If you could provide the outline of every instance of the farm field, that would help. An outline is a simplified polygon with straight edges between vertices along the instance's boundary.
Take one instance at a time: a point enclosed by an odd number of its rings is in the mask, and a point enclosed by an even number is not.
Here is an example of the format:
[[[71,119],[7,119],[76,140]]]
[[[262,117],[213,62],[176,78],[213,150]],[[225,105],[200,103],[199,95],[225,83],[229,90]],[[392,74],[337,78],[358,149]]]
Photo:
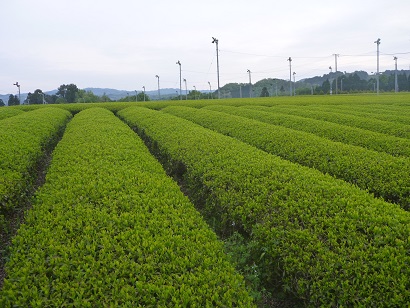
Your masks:
[[[238,307],[291,305],[304,306],[406,306],[410,298],[410,94],[391,95],[320,96],[130,103],[113,103],[23,106],[0,108],[1,173],[0,178],[0,229],[12,237],[11,245],[1,248],[4,279],[0,285],[0,306],[101,306]],[[47,150],[52,152],[44,184],[33,192],[36,170]],[[8,217],[27,201],[30,205],[21,225],[10,231]]]

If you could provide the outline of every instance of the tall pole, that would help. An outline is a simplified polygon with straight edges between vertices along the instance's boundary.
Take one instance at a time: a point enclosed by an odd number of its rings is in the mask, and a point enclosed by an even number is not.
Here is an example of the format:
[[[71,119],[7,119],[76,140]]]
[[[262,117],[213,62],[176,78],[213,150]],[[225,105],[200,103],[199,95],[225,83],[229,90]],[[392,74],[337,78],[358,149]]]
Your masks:
[[[187,84],[187,80],[184,78],[183,80],[185,84],[186,94],[186,100],[188,100],[188,95]]]
[[[335,69],[336,77],[335,81],[336,79],[335,86],[335,93],[336,95],[338,91],[337,82],[337,78],[338,80],[337,73],[338,69],[337,68],[337,59],[339,56],[339,54],[334,54],[335,60]]]
[[[211,83],[208,81],[209,86],[210,90],[210,98],[213,98],[212,94]]]
[[[397,59],[399,59],[395,56],[394,58],[395,62],[395,93],[399,92],[398,91],[398,83],[397,68]]]
[[[143,88],[143,93],[144,101],[145,103],[145,86],[141,87]]]
[[[220,87],[219,70],[219,54],[218,43],[219,43],[218,39],[217,39],[213,37],[212,36],[213,41],[211,42],[216,44],[217,66],[217,74],[218,90],[218,99],[220,99]]]
[[[242,97],[242,85],[239,85],[240,97],[241,99]]]
[[[379,52],[380,38],[378,38],[374,43],[378,44],[377,45],[377,73],[376,77],[377,87],[377,94],[379,94]]]
[[[193,86],[193,87],[195,91],[195,95],[194,96],[196,101],[197,98],[196,94],[197,90],[196,91],[196,86]]]
[[[251,99],[252,95],[252,88],[251,75],[251,71],[248,69],[247,71],[249,75],[249,96]]]
[[[180,88],[179,90],[180,100],[182,100],[182,74],[181,67],[181,63],[179,60],[175,63],[179,65],[180,76],[179,80],[180,78]]]
[[[20,89],[20,85],[17,81],[15,84],[12,85],[16,85],[18,89],[19,97],[19,104],[21,104],[21,96]]]
[[[296,96],[296,89],[295,78],[296,72],[293,72],[293,80],[294,88],[293,86],[294,90],[294,96]]]
[[[160,88],[159,75],[154,76],[158,79],[158,99],[160,100],[161,99],[160,92]]]
[[[286,60],[289,61],[289,65],[290,71],[289,69],[290,75],[289,81],[290,83],[290,96],[292,96],[292,70],[291,66],[292,58],[290,57]]]

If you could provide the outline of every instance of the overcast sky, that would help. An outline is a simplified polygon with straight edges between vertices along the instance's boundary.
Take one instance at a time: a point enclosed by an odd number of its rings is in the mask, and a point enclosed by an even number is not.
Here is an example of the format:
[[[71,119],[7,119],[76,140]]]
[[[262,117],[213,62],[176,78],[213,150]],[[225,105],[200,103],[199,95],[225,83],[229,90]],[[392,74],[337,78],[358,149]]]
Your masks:
[[[35,0],[0,0],[0,94],[17,93],[17,87],[12,85],[18,80],[22,92],[32,92],[37,89],[45,91],[55,89],[62,84],[75,83],[79,88],[94,87],[141,91],[143,86],[148,90],[157,90],[157,79],[154,75],[160,75],[160,88],[179,88],[179,66],[175,63],[180,59],[182,70],[182,78],[186,78],[189,89],[209,89],[208,80],[213,90],[217,87],[216,60],[216,47],[211,38],[216,37],[219,41],[220,84],[249,81],[248,69],[250,70],[253,83],[264,78],[289,79],[289,65],[288,58],[292,56],[292,71],[296,72],[296,80],[325,74],[335,67],[334,53],[340,55],[337,59],[338,70],[350,72],[355,70],[376,71],[376,40],[380,37],[380,70],[394,69],[393,55],[398,56],[398,69],[410,69],[410,0],[347,0],[343,1],[301,0],[286,1],[258,0],[209,0],[205,1],[185,0]]]

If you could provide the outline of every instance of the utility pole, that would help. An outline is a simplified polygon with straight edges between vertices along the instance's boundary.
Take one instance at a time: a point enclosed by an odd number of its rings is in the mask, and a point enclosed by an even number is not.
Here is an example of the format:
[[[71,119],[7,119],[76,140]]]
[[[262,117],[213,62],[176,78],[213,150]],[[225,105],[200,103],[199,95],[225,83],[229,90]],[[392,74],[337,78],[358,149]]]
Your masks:
[[[335,88],[335,94],[337,95],[338,90],[337,83],[337,78],[338,80],[337,73],[338,69],[337,68],[337,59],[339,56],[339,54],[334,54],[335,60],[335,69],[336,77],[335,81],[336,79],[335,85],[336,83]]]
[[[186,100],[188,100],[188,96],[187,85],[187,80],[184,78],[183,80],[185,84],[186,92]]]
[[[220,99],[220,87],[219,70],[219,55],[218,42],[219,42],[217,38],[212,37],[213,41],[211,42],[216,44],[217,66],[217,74],[218,90],[218,99]]]
[[[399,92],[398,91],[398,83],[397,68],[397,59],[399,59],[395,56],[394,58],[395,62],[395,93]]]
[[[195,96],[194,94],[195,101],[197,99],[196,92],[197,92],[196,87],[197,86],[193,86],[193,87],[195,91]]]
[[[143,93],[144,101],[145,103],[145,86],[141,87],[143,88]]]
[[[296,72],[293,72],[293,78],[294,88],[293,86],[294,90],[294,96],[296,96],[296,89],[295,78]]]
[[[242,98],[242,85],[240,84],[239,86],[240,98]]]
[[[20,89],[20,85],[17,81],[15,84],[12,85],[16,85],[18,89],[19,97],[19,104],[21,104],[21,96]]]
[[[209,86],[210,90],[210,98],[213,99],[212,91],[211,87],[211,83],[208,81]]]
[[[182,76],[181,78],[182,74],[181,67],[181,63],[179,60],[175,63],[179,65],[180,76],[179,80],[180,78],[180,91],[179,89],[180,100],[182,100],[182,78],[181,80]]]
[[[376,77],[377,87],[377,94],[379,94],[379,52],[380,38],[378,38],[374,43],[378,44],[377,45],[377,73]]]
[[[160,86],[159,79],[159,75],[154,76],[158,79],[158,99],[160,100],[161,99],[160,92]]]
[[[251,75],[251,71],[248,69],[247,71],[249,75],[249,96],[251,99],[252,95],[252,90]]]
[[[292,96],[292,70],[291,66],[292,58],[290,57],[286,60],[289,61],[290,75],[290,79],[289,77],[290,83],[290,96]]]

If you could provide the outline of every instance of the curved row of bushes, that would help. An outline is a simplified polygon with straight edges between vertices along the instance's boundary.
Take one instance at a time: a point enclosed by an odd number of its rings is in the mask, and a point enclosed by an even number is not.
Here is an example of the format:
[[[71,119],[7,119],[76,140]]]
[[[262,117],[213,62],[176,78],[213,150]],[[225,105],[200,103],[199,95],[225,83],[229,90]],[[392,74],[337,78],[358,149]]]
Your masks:
[[[43,156],[46,148],[55,143],[59,135],[72,115],[67,111],[55,108],[47,108],[30,112],[21,112],[21,114],[0,120],[0,216],[4,215],[6,211],[17,206],[26,199],[27,194],[31,189],[34,181],[37,176],[36,167]]]
[[[334,112],[330,112],[319,110],[304,109],[296,106],[273,106],[269,109],[272,113],[278,111],[282,113],[297,115],[304,117],[327,121],[341,124],[360,128],[390,135],[398,137],[410,139],[410,125],[407,125],[399,123],[394,123],[377,119]],[[250,108],[254,108],[253,106],[249,106]]]
[[[313,110],[317,109],[323,111],[327,111],[355,115],[357,116],[374,118],[379,120],[405,124],[406,125],[410,125],[410,113],[408,108],[402,106],[398,106],[377,104],[361,106],[363,105],[337,105],[327,106],[319,105],[311,106]]]
[[[289,128],[310,133],[335,141],[362,147],[379,152],[384,152],[396,156],[403,156],[410,157],[410,140],[393,136],[335,123],[308,118],[277,112],[266,112],[262,107],[258,110],[247,108],[237,108],[229,106],[216,105],[204,107],[206,109],[223,112],[248,118],[275,125],[283,126]],[[268,107],[263,107],[268,111]]]
[[[191,122],[166,113],[142,108],[127,108],[117,114],[146,139],[151,148],[168,168],[183,177],[185,187],[192,199],[221,233],[227,236],[235,231],[239,232],[248,240],[249,263],[268,289],[280,284],[285,291],[294,293],[308,305],[317,306],[370,306],[386,307],[406,305],[410,300],[409,236],[410,228],[410,214],[398,206],[384,202],[351,185],[315,170],[289,162],[234,139],[204,128]]]
[[[0,295],[0,307],[60,307],[64,306],[87,307],[237,307],[253,307],[251,299],[244,287],[243,278],[235,272],[223,251],[222,244],[172,179],[167,176],[161,166],[149,152],[140,138],[125,124],[106,109],[93,108],[81,112],[70,122],[62,139],[53,153],[53,159],[44,185],[37,193],[33,207],[12,243],[10,259],[7,264],[7,277]]]
[[[0,108],[0,120],[14,116],[20,114],[25,112],[19,109],[9,108]]]
[[[364,149],[359,147],[331,141],[305,132],[298,131],[281,126],[273,125],[246,118],[210,110],[185,107],[171,106],[162,110],[187,119],[206,127],[236,138],[270,153],[277,155],[287,160],[319,170],[356,185],[388,200],[399,204],[406,209],[410,207],[410,159],[403,157],[394,157],[390,155]]]

